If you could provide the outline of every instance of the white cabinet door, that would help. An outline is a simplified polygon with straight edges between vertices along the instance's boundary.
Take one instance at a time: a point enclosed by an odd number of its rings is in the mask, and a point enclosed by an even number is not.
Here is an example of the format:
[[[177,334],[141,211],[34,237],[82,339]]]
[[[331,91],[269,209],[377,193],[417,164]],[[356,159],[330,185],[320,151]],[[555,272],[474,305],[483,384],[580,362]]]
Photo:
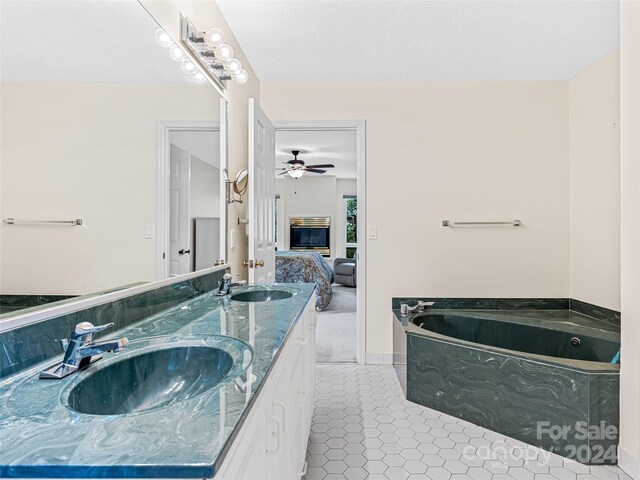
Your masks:
[[[271,433],[271,442],[267,450],[269,479],[289,480],[289,467],[290,441],[292,428],[290,403],[288,394],[289,390],[289,344],[286,345],[278,360],[278,367],[270,379],[272,392],[269,419],[269,426]]]
[[[312,299],[303,312],[298,323],[294,328],[267,379],[259,398],[234,442],[220,472],[215,478],[221,480],[299,480],[306,469],[305,457],[313,408],[313,400],[315,385],[315,327],[317,316],[315,309],[315,299]]]
[[[253,98],[249,98],[249,190],[248,213],[249,223],[248,227],[249,243],[249,283],[271,283],[275,282],[275,139],[275,128],[269,119],[260,108]]]

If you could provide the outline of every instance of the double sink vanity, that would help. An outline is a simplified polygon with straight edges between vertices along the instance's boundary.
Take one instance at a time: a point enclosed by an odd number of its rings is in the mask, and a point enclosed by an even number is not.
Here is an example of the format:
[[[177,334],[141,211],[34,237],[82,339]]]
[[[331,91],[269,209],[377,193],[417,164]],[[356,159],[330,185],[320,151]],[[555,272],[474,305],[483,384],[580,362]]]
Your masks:
[[[72,477],[133,478],[215,478],[238,480],[260,478],[294,479],[305,473],[305,454],[313,407],[316,309],[313,283],[242,286],[221,297],[213,289],[124,327],[107,330],[95,345],[120,345],[115,353],[105,353],[99,361],[85,361],[77,371],[57,379],[40,373],[56,367],[63,357],[51,358],[8,375],[0,380],[1,477],[67,478]],[[83,332],[91,326],[82,323],[74,333]]]

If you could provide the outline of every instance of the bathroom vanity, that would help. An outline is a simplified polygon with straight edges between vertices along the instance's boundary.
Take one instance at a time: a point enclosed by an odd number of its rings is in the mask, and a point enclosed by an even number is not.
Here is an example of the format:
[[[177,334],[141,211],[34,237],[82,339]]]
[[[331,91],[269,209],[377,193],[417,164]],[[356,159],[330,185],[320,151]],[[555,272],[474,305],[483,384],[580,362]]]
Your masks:
[[[313,407],[316,317],[314,284],[278,284],[242,287],[221,298],[209,291],[140,320],[103,335],[100,340],[126,337],[129,343],[118,353],[107,354],[89,367],[59,380],[41,380],[38,373],[61,359],[61,355],[6,375],[0,382],[0,476],[22,478],[209,478],[238,480],[259,478],[298,479],[306,472],[305,454]],[[58,340],[47,335],[46,342]]]

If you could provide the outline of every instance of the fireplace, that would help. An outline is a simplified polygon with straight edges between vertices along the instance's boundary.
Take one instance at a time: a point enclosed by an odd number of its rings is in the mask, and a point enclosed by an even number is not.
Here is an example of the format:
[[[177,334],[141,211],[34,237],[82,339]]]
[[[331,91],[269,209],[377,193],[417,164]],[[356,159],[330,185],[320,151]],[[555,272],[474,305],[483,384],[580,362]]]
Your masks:
[[[330,217],[298,217],[294,218],[290,218],[290,251],[307,251],[320,253],[324,256],[330,256]]]

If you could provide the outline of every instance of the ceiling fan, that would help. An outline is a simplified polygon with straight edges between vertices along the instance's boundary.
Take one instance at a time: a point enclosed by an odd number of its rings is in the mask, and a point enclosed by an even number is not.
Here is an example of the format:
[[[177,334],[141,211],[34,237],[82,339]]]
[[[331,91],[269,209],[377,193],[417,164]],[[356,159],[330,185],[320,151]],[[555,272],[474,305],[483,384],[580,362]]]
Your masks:
[[[285,170],[278,175],[290,174],[288,175],[295,179],[302,177],[305,172],[324,174],[327,168],[334,168],[336,167],[332,164],[305,165],[305,162],[297,158],[300,153],[300,150],[292,150],[291,152],[295,158],[283,163],[288,166],[277,170]]]

